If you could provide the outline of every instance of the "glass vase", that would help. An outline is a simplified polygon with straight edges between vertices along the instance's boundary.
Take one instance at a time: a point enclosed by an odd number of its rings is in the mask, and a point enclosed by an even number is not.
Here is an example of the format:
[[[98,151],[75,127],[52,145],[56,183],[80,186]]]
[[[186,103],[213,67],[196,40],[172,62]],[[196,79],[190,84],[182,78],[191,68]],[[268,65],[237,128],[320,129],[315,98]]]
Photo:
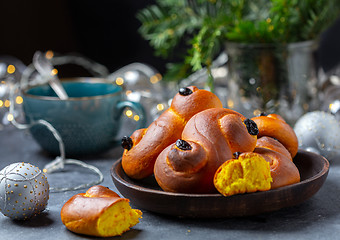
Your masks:
[[[227,107],[235,110],[250,118],[263,112],[280,114],[288,123],[293,124],[305,113],[317,107],[317,82],[314,55],[317,45],[315,41],[306,41],[297,43],[285,44],[246,44],[227,42],[225,48],[229,59],[227,65],[228,69],[227,84]]]

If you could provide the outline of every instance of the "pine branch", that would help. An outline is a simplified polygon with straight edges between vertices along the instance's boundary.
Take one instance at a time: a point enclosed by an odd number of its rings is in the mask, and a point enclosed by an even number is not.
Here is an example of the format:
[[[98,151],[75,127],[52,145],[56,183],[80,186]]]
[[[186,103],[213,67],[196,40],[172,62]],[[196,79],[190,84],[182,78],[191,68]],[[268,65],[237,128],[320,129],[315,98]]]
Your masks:
[[[204,66],[209,67],[216,53],[222,49],[221,45],[225,41],[231,41],[247,43],[285,43],[308,40],[317,38],[340,14],[340,0],[259,0],[255,2],[251,0],[157,0],[155,5],[149,6],[138,13],[137,18],[143,23],[139,30],[142,36],[154,47],[156,54],[165,57],[169,57],[180,43],[187,47],[182,65],[172,66],[172,71],[176,69],[180,72],[179,76],[183,76],[185,71],[190,72],[199,70]]]

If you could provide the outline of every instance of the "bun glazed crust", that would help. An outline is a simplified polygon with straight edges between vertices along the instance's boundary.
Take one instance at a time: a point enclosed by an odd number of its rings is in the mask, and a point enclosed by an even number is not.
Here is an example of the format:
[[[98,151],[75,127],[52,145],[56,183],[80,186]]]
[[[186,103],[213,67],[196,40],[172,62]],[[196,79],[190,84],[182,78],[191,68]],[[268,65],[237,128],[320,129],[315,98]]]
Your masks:
[[[256,149],[252,152],[248,152],[240,153],[237,158],[228,160],[219,167],[214,176],[214,184],[217,190],[224,196],[228,196],[259,191],[265,191],[296,183],[300,181],[299,171],[293,162],[290,154],[286,148],[278,141],[270,137],[262,137],[257,140]]]
[[[282,117],[277,114],[270,114],[266,116],[258,116],[251,119],[257,124],[259,132],[258,137],[267,136],[277,139],[280,143],[284,145],[286,149],[290,152],[292,158],[294,158],[297,153],[298,149],[298,140],[296,135],[294,131],[291,126],[284,121]]]
[[[210,108],[221,108],[222,104],[216,95],[208,91],[199,89],[196,87],[192,86],[184,89],[189,89],[190,94],[186,95],[180,94],[181,93],[176,94],[169,109],[162,113],[160,117],[153,122],[147,129],[141,129],[137,130],[131,135],[132,145],[131,149],[125,149],[122,158],[122,166],[126,174],[130,177],[136,179],[142,179],[153,174],[154,164],[159,154],[168,146],[176,141],[180,137],[185,126],[189,119],[197,113]]]
[[[300,181],[299,172],[292,160],[298,150],[298,141],[294,131],[284,120],[280,115],[272,114],[248,119],[238,112],[223,108],[219,99],[212,93],[192,86],[187,88],[182,88],[179,93],[175,96],[169,109],[167,110],[147,128],[137,130],[121,143],[125,149],[122,158],[122,167],[128,176],[135,179],[142,179],[153,174],[158,184],[164,191],[184,193],[212,193],[217,191],[214,182],[214,175],[223,164],[225,166],[220,176],[215,179],[224,195],[236,194],[251,191],[264,191],[295,183]],[[259,173],[263,178],[260,183],[256,180]],[[245,178],[241,177],[246,169]],[[232,179],[226,182],[223,179]],[[239,160],[234,159],[241,156]]]
[[[207,193],[216,192],[213,182],[214,175],[219,166],[228,160],[232,158],[234,152],[251,152],[255,149],[257,136],[251,135],[244,123],[245,117],[239,113],[232,110],[221,108],[215,108],[202,111],[189,120],[182,133],[182,138],[190,147],[190,149],[183,150],[174,143],[167,147],[158,157],[155,164],[154,172],[156,180],[160,186],[164,191],[188,193]]]
[[[254,152],[259,154],[264,157],[266,161],[270,163],[270,170],[273,181],[271,184],[271,189],[273,189],[284,186],[300,182],[300,175],[298,170],[294,163],[293,163],[291,155],[285,147],[281,143],[274,139],[269,137],[262,137],[258,139],[256,147]]]
[[[120,202],[126,202],[125,206],[128,204],[129,200],[121,197],[117,194],[111,190],[105,187],[98,185],[92,187],[85,193],[80,193],[75,195],[68,200],[64,205],[61,210],[61,219],[64,225],[71,231],[77,233],[93,236],[115,236],[110,234],[108,235],[101,230],[99,226],[101,222],[99,220],[101,216],[103,216],[108,209]],[[134,209],[130,209],[130,213],[125,212],[121,214],[136,215],[132,221],[133,223],[129,223],[125,229],[121,230],[120,234],[125,231],[129,230],[129,227],[138,222],[138,217],[141,217],[142,213],[138,210]]]

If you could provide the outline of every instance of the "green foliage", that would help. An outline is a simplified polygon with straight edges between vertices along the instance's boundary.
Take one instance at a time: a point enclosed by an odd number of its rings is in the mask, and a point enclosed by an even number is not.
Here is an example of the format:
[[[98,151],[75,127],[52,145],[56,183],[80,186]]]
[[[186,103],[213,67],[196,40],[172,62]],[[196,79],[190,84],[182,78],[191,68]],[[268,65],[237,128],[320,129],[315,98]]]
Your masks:
[[[207,65],[208,70],[213,59],[222,48],[224,41],[230,41],[248,43],[285,43],[309,40],[317,38],[340,14],[340,0],[213,0],[156,0],[156,4],[148,7],[140,11],[136,17],[143,23],[139,30],[142,36],[149,41],[156,54],[165,58],[174,57],[179,52],[184,61],[180,64],[168,65],[172,68],[165,77],[171,80],[179,80]],[[184,45],[185,52],[177,50],[179,45]]]

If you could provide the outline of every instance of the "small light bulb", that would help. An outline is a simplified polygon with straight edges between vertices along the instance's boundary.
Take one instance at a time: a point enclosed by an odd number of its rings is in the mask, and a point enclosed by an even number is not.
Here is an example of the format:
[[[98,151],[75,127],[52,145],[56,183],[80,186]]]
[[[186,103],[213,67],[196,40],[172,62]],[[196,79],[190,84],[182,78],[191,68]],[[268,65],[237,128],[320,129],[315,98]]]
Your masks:
[[[135,115],[133,119],[136,121],[139,121],[140,117],[137,115]]]
[[[13,74],[15,71],[16,70],[14,65],[8,65],[7,70],[7,71],[9,74]]]
[[[23,98],[21,96],[17,96],[16,99],[16,103],[18,104],[22,104],[23,102]]]
[[[58,74],[58,70],[55,68],[51,71],[51,75],[54,76]]]
[[[52,59],[54,55],[54,52],[50,50],[46,52],[45,57],[48,59]]]
[[[4,106],[6,107],[10,107],[11,102],[9,100],[5,100]]]
[[[151,77],[150,76],[150,81],[153,85],[154,84],[158,82],[162,79],[162,75],[158,73],[156,74]]]
[[[229,108],[234,108],[234,101],[232,100],[228,100],[227,104]]]
[[[9,122],[13,121],[14,117],[13,114],[9,114],[7,115],[7,119]]]
[[[133,113],[131,110],[127,110],[125,113],[127,117],[132,117]]]
[[[119,84],[119,86],[123,84],[124,84],[124,79],[120,77],[116,78],[116,81],[115,81],[118,86]]]
[[[259,116],[261,113],[262,112],[258,109],[255,109],[253,112],[254,117],[255,116]]]
[[[164,110],[164,105],[162,104],[157,104],[157,107],[156,107],[158,111],[160,111]]]

